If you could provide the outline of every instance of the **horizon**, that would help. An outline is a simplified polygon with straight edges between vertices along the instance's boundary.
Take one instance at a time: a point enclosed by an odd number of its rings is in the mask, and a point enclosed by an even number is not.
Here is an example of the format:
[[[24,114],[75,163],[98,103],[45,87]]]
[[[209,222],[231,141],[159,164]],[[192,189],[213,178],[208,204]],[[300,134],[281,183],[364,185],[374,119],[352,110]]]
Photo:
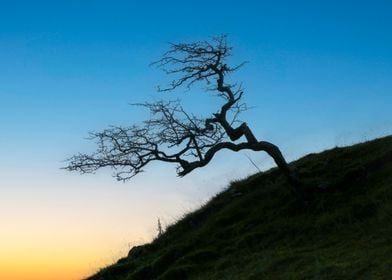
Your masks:
[[[371,4],[357,1],[331,1],[327,3],[281,1],[272,3],[248,1],[225,6],[200,0],[197,5],[186,7],[179,2],[131,4],[125,1],[55,1],[16,1],[2,5],[0,12],[0,128],[3,132],[0,141],[1,168],[0,183],[0,279],[15,280],[81,279],[126,254],[131,246],[151,241],[156,235],[157,218],[166,226],[201,205],[233,181],[258,171],[247,156],[263,171],[273,167],[273,162],[263,153],[232,153],[226,151],[218,154],[211,163],[182,178],[177,178],[174,165],[156,164],[147,167],[145,172],[125,183],[115,181],[110,169],[84,176],[62,170],[66,159],[75,154],[94,150],[94,143],[86,139],[90,131],[99,131],[111,125],[130,125],[139,123],[149,117],[147,112],[133,108],[128,104],[156,100],[181,98],[185,107],[194,113],[207,116],[221,106],[218,100],[198,86],[187,92],[179,90],[169,94],[156,93],[156,87],[172,79],[149,64],[161,57],[168,47],[168,42],[187,43],[227,33],[229,43],[233,48],[231,62],[250,62],[227,78],[233,82],[242,82],[245,88],[244,99],[251,108],[242,114],[241,119],[247,122],[258,138],[278,145],[287,159],[291,161],[308,154],[339,146],[344,146],[392,134],[392,80],[392,36],[390,31],[392,6],[388,1],[376,1]]]

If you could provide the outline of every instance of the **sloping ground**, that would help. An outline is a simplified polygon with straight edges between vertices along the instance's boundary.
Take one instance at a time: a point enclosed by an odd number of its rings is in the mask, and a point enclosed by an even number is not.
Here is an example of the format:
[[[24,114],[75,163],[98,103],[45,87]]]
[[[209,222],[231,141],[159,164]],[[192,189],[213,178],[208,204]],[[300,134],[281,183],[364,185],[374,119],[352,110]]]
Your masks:
[[[157,279],[392,279],[392,136],[344,148],[337,148],[317,154],[312,154],[292,163],[304,184],[304,188],[308,198],[308,204],[299,201],[276,169],[233,183],[228,189],[215,197],[201,209],[189,214],[168,229],[162,236],[151,243],[131,250],[129,256],[120,260],[115,264],[103,269],[88,279],[94,280]]]

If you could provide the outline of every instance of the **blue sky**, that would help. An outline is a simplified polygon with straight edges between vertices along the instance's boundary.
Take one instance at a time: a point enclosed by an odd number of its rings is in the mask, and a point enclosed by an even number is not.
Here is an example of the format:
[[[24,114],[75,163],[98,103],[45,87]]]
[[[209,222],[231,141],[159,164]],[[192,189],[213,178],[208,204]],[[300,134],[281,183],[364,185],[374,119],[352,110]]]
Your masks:
[[[108,171],[89,176],[81,176],[60,170],[64,160],[74,153],[93,150],[94,146],[84,139],[89,131],[102,129],[112,124],[127,125],[140,121],[148,115],[131,107],[127,103],[164,98],[183,98],[186,106],[195,112],[212,113],[220,102],[198,88],[188,93],[178,92],[167,95],[155,93],[156,86],[170,78],[149,65],[166,50],[168,42],[188,42],[226,33],[233,48],[233,62],[250,61],[232,77],[230,81],[242,81],[246,90],[245,101],[254,108],[243,115],[258,137],[278,144],[289,159],[339,145],[346,145],[392,133],[392,5],[390,1],[265,1],[199,1],[195,2],[173,1],[87,1],[8,1],[0,4],[0,153],[0,211],[6,215],[20,211],[13,224],[6,224],[10,233],[24,223],[23,212],[30,212],[40,224],[56,226],[55,219],[46,215],[49,210],[56,216],[65,217],[62,225],[70,227],[75,216],[79,217],[78,228],[95,228],[88,225],[95,211],[108,213],[98,227],[111,227],[122,235],[107,232],[107,247],[102,248],[102,255],[108,248],[151,237],[157,215],[170,222],[187,210],[200,204],[229,181],[256,171],[244,155],[224,153],[203,170],[198,170],[183,179],[177,179],[173,166],[154,165],[138,178],[126,184],[115,182]],[[271,161],[264,155],[249,153],[261,168],[271,167]],[[120,226],[124,218],[129,220],[129,227]],[[138,213],[125,217],[123,212]],[[63,202],[64,207],[52,202]]]

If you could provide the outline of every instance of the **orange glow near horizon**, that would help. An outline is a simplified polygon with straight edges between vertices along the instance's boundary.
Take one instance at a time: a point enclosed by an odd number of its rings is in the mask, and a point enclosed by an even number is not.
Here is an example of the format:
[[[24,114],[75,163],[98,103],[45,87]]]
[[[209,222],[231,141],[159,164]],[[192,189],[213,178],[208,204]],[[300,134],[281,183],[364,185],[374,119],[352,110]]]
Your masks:
[[[86,192],[86,188],[78,186],[80,192],[69,193],[72,187],[51,187],[22,188],[16,186],[11,191],[2,195],[3,201],[0,205],[0,280],[80,280],[92,274],[101,268],[114,262],[125,255],[130,246],[149,241],[152,237],[155,218],[143,213],[154,213],[143,208],[143,203],[133,203],[132,196],[109,188],[100,192],[95,189],[91,188],[91,192]],[[124,188],[124,192],[130,191]],[[141,212],[137,209],[145,209]]]
[[[98,183],[77,184],[63,181],[55,183],[51,178],[42,178],[40,186],[22,182],[9,182],[7,192],[1,193],[0,214],[0,280],[80,280],[93,274],[100,269],[115,262],[120,258],[125,256],[131,247],[148,242],[156,235],[156,221],[159,216],[165,225],[180,216],[189,206],[181,195],[177,195],[178,187],[172,184],[165,193],[155,191],[157,184],[152,182],[141,187],[137,185],[131,187],[113,182],[110,177]]]
[[[83,279],[83,277],[87,276],[88,272],[84,266],[85,259],[73,256],[52,256],[44,254],[46,255],[40,256],[34,255],[16,256],[5,259],[0,259],[0,279],[15,280],[20,280],[24,279],[33,280],[55,280],[53,279],[62,280]]]
[[[37,234],[25,232],[24,236],[16,234],[7,237],[2,233],[0,244],[0,279],[9,280],[74,280],[81,279],[92,274],[99,269],[115,261],[120,257],[124,256],[128,248],[127,244],[120,244],[115,236],[101,236],[97,237],[89,236],[67,236],[59,234],[51,237],[43,232]],[[121,248],[118,252],[114,253],[115,248]]]

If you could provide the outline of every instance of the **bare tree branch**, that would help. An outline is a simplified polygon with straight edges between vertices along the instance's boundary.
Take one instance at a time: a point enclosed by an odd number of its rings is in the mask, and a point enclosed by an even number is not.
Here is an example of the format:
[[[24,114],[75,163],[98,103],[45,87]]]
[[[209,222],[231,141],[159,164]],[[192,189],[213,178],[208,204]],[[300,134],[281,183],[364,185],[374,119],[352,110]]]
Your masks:
[[[230,84],[226,82],[226,76],[240,68],[244,63],[231,67],[228,63],[228,59],[231,55],[232,48],[228,46],[226,36],[222,35],[211,40],[191,43],[170,44],[170,48],[159,61],[151,63],[175,78],[166,87],[157,89],[162,92],[170,91],[182,87],[189,88],[198,81],[204,83],[209,92],[214,91],[218,97],[223,98],[223,103],[219,109],[207,118],[198,117],[186,111],[181,105],[180,100],[150,103],[132,104],[148,109],[151,115],[150,119],[143,122],[141,126],[121,127],[111,127],[103,131],[90,135],[97,141],[97,151],[91,155],[81,154],[76,155],[69,159],[66,169],[83,173],[90,173],[104,167],[112,167],[117,179],[125,181],[143,171],[145,166],[154,161],[159,161],[177,164],[177,174],[182,177],[195,169],[207,165],[220,150],[227,149],[235,152],[246,149],[256,151],[263,151],[272,157],[279,168],[294,188],[298,189],[299,183],[284,158],[278,147],[266,141],[259,141],[245,122],[238,122],[238,116],[247,108],[246,104],[241,102],[244,92],[242,85]],[[242,138],[243,142],[237,143]]]

